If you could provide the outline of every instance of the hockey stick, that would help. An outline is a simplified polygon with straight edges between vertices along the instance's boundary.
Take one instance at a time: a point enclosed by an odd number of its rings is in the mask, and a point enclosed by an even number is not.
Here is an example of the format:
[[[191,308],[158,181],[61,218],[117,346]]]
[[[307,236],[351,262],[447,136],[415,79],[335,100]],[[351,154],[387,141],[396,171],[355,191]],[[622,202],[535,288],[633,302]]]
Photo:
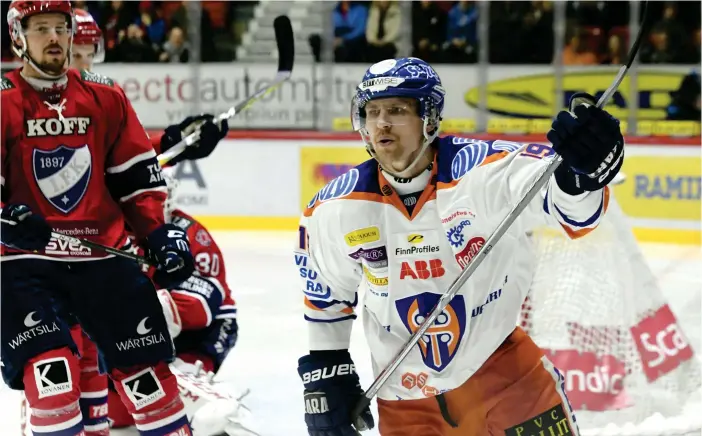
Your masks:
[[[84,239],[75,237],[52,231],[50,237],[60,240],[94,249],[98,249],[114,255],[130,259],[140,263],[154,266],[153,263],[146,259],[145,257],[139,256],[130,252],[111,247]],[[3,218],[0,218],[0,222],[11,225],[17,225],[14,221],[7,220]]]
[[[230,119],[241,112],[260,99],[260,98],[276,89],[291,77],[294,60],[294,39],[293,32],[289,18],[285,14],[275,18],[274,23],[274,28],[278,54],[278,69],[275,77],[271,84],[266,87],[261,89],[245,100],[232,107],[226,112],[221,114],[215,118],[215,122],[220,122],[225,119]],[[196,131],[182,139],[181,141],[159,156],[159,164],[162,166],[184,151],[187,147],[191,146],[200,139],[200,131],[198,127]]]
[[[442,296],[429,314],[401,349],[368,389],[357,404],[352,413],[352,422],[356,422],[365,408],[370,406],[371,400],[414,348],[425,333],[487,256],[495,245],[507,231],[521,213],[548,181],[563,160],[561,156],[556,154],[541,171],[520,200],[500,223],[466,267],[453,282]],[[646,31],[648,1],[645,2],[642,23],[635,41],[629,52],[626,65],[621,67],[612,84],[602,95],[595,105],[601,109],[615,92],[631,66],[638,52],[642,38]]]

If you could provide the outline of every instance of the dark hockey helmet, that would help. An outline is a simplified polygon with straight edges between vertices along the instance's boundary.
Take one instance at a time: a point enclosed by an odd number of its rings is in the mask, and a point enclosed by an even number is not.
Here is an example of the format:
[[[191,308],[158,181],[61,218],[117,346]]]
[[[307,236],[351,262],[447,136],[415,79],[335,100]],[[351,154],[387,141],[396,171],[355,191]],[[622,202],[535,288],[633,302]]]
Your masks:
[[[70,62],[72,42],[76,27],[75,18],[72,6],[70,0],[54,0],[42,1],[20,0],[13,0],[10,5],[7,16],[7,21],[12,42],[11,46],[14,53],[22,59],[27,61],[41,74],[47,78],[54,78],[61,77],[65,72],[58,75],[52,74],[40,68],[37,63],[29,56],[25,29],[26,21],[29,17],[36,15],[50,13],[61,13],[66,15],[69,34],[70,34],[69,47],[67,55],[66,70]]]

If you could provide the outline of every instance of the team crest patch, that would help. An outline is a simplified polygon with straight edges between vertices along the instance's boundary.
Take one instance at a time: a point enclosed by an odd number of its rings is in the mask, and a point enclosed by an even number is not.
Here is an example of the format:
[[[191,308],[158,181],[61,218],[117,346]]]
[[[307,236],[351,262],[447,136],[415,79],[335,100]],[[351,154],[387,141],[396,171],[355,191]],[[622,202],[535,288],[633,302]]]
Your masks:
[[[418,343],[425,365],[434,370],[440,372],[446,368],[456,355],[466,327],[466,315],[465,302],[463,296],[457,294],[437,318]],[[396,301],[396,308],[403,323],[410,333],[414,333],[437,303],[441,295],[430,293],[423,293],[418,295],[407,297]]]
[[[82,199],[86,193],[91,174],[92,165],[91,152],[87,144],[77,148],[72,148],[62,145],[53,150],[49,151],[35,149],[33,153],[33,171],[35,180],[41,192],[50,203],[63,213],[67,213],[74,209]]]

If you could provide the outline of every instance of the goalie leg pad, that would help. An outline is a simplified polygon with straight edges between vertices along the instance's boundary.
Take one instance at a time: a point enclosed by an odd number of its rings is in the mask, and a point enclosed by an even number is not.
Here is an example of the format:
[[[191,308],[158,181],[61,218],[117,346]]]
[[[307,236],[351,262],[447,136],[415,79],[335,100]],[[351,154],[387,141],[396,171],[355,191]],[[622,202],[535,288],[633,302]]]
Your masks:
[[[80,390],[79,392],[80,369],[78,359],[69,348],[61,348],[42,353],[29,360],[25,366],[23,379],[26,399],[29,406],[29,421],[32,431],[35,435],[48,436],[54,435],[66,436],[83,434],[84,427],[79,402]]]

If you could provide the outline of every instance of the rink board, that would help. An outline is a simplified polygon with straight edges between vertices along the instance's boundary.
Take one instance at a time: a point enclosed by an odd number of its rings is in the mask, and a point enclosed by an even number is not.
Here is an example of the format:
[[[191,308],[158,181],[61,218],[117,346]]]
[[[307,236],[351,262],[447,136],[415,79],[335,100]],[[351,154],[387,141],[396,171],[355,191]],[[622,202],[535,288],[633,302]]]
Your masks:
[[[208,227],[218,230],[294,230],[305,205],[323,185],[369,157],[362,144],[352,136],[341,134],[310,134],[307,140],[303,132],[293,134],[252,132],[248,133],[239,131],[223,141],[209,158],[195,162],[184,162],[176,169],[176,177],[181,181],[175,198],[178,206],[201,219]],[[655,143],[650,139],[628,138],[623,172],[626,176],[625,182],[613,189],[624,212],[628,215],[637,238],[641,241],[686,244],[700,244],[701,175],[700,146],[668,139],[668,143]],[[534,142],[534,138],[509,137],[509,140]],[[481,138],[489,139],[490,135],[481,135]]]

